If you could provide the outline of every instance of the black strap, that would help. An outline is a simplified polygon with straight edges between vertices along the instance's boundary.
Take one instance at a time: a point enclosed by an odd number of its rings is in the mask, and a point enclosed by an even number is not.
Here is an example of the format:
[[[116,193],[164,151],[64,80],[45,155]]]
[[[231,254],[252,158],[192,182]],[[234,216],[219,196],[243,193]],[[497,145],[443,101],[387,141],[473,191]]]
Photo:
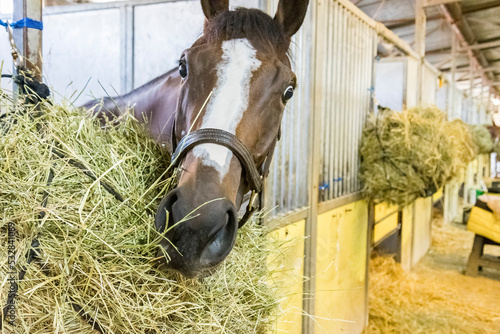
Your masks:
[[[174,166],[178,166],[183,157],[194,147],[200,144],[207,143],[212,143],[224,146],[231,150],[238,158],[242,164],[246,172],[247,179],[251,189],[259,193],[262,189],[263,177],[258,171],[252,156],[244,144],[234,135],[224,130],[209,128],[205,128],[194,131],[182,138],[172,156],[172,163]]]
[[[281,135],[281,126],[278,133],[274,141],[270,150],[263,164],[260,172],[259,172],[252,156],[245,145],[233,134],[220,129],[207,128],[194,131],[182,138],[177,146],[175,139],[171,140],[174,151],[172,155],[172,165],[178,166],[187,152],[199,144],[208,143],[212,143],[224,146],[231,150],[237,156],[245,170],[248,182],[252,191],[245,213],[238,224],[240,228],[248,221],[261,204],[255,205],[256,198],[262,191],[263,180],[268,175],[274,152],[277,142]],[[172,132],[172,136],[175,137],[175,132]],[[172,129],[175,131],[175,124]]]

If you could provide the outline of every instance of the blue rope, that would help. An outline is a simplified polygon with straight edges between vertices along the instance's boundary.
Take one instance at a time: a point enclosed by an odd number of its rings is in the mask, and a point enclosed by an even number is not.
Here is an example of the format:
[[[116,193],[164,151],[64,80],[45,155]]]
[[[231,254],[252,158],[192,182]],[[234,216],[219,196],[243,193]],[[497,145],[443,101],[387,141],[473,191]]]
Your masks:
[[[41,30],[43,30],[43,22],[34,20],[29,18],[24,18],[20,20],[15,22],[9,23],[0,19],[0,25],[6,28],[8,23],[12,28],[17,29],[24,28],[24,27],[36,29]]]

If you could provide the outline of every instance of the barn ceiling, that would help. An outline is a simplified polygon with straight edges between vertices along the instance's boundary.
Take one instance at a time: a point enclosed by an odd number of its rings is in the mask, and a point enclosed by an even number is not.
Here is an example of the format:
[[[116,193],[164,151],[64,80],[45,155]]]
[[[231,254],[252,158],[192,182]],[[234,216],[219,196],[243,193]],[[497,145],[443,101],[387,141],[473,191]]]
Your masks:
[[[463,37],[462,41],[457,37],[458,43],[463,42],[457,47],[456,60],[456,75],[457,85],[462,89],[467,90],[470,86],[471,73],[470,69],[471,59],[471,52],[473,57],[473,83],[478,87],[489,85],[498,95],[500,91],[500,0],[423,0],[427,19],[426,30],[426,59],[444,73],[451,73],[452,63],[452,40],[453,31],[459,32]],[[350,0],[369,16],[380,22],[393,31],[412,46],[415,42],[415,0]],[[488,88],[484,87],[484,97],[488,96]],[[476,59],[482,70],[476,69]]]

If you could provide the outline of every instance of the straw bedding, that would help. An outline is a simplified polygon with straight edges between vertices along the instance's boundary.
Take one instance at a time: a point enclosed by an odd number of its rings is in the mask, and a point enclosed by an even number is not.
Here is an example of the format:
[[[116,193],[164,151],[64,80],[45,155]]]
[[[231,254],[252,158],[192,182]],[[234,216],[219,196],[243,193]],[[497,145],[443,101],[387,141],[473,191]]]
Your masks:
[[[8,227],[13,223],[17,231],[16,254],[16,273],[26,268],[24,279],[20,281],[16,307],[17,316],[15,328],[3,322],[5,329],[22,333],[94,333],[88,322],[93,319],[108,333],[267,333],[273,324],[279,300],[276,287],[272,284],[272,272],[266,265],[266,259],[277,246],[267,238],[265,228],[251,222],[240,231],[235,248],[216,274],[201,280],[189,280],[157,270],[153,260],[156,253],[159,236],[154,229],[154,211],[159,201],[173,185],[173,179],[168,170],[169,157],[158,145],[148,138],[132,117],[124,115],[121,126],[108,126],[104,132],[96,120],[88,118],[72,107],[43,104],[41,111],[17,105],[2,96],[1,105],[15,111],[2,122],[0,142],[0,277],[7,278],[9,270],[7,260]],[[39,255],[30,265],[26,263],[26,255],[34,238],[40,242]],[[5,278],[0,285],[0,302],[5,306],[9,284]],[[52,169],[53,181],[47,183]],[[117,196],[123,196],[123,202],[117,200]],[[47,198],[46,206],[41,204]]]
[[[371,115],[363,132],[360,151],[362,160],[360,171],[360,176],[364,186],[363,191],[366,197],[375,200],[397,205],[404,206],[412,202],[417,198],[430,196],[452,178],[457,176],[476,155],[476,149],[472,142],[467,126],[461,121],[448,122],[444,113],[434,106],[412,108],[399,113],[385,108],[376,114]]]
[[[407,272],[390,257],[372,257],[370,264],[369,307],[370,319],[365,334],[409,333],[460,334],[496,334],[500,325],[500,310],[498,302],[500,298],[500,284],[498,271],[494,280],[481,277],[469,277],[461,274],[472,246],[473,234],[469,232],[451,225],[443,225],[442,220],[433,226],[433,244],[431,250],[412,272]]]

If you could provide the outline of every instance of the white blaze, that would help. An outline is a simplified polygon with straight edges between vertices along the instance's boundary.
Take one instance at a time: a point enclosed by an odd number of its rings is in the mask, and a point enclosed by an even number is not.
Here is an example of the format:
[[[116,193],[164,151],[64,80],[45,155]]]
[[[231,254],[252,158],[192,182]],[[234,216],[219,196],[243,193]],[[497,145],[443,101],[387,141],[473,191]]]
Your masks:
[[[242,118],[243,114],[248,107],[250,82],[254,71],[260,67],[261,63],[256,57],[256,51],[251,45],[247,39],[234,39],[222,43],[222,60],[217,67],[217,71],[218,79],[202,122],[201,128],[212,128],[221,129],[234,134],[238,125]],[[229,164],[233,154],[230,150],[220,145],[212,144],[202,144],[197,146],[193,150],[194,156],[201,159],[203,164],[215,168],[219,173],[221,182],[227,173],[229,168]]]

